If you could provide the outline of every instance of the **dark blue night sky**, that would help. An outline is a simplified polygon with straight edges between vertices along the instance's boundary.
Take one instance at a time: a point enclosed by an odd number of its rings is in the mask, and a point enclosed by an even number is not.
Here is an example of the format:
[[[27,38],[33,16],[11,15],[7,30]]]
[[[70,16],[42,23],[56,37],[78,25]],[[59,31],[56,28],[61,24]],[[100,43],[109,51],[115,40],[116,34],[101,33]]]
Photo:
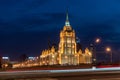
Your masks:
[[[104,46],[111,46],[115,58],[120,52],[120,0],[1,0],[0,3],[0,55],[3,56],[10,56],[13,60],[16,55],[16,58],[20,55],[24,53],[28,55],[29,56],[36,56],[40,55],[41,50],[48,48],[48,41],[53,42],[58,45],[59,39],[59,33],[62,28],[63,28],[65,20],[66,12],[66,11],[68,7],[70,23],[75,30],[77,35],[80,39],[83,46],[84,47],[88,46],[89,44],[93,42],[96,37],[100,37],[102,40],[101,45]],[[101,56],[105,56],[103,54],[99,54],[99,58],[104,58]]]

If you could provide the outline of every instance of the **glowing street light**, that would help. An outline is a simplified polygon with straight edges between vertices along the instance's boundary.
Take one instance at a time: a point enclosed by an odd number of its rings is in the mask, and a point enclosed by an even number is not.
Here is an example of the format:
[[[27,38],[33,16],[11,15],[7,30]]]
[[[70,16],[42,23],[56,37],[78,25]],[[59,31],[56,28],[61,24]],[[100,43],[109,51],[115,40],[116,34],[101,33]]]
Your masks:
[[[110,47],[106,47],[106,52],[110,52],[111,60],[110,60],[112,64],[112,51]]]
[[[95,43],[100,43],[101,39],[100,38],[96,38]]]
[[[110,47],[106,47],[106,51],[109,52],[111,52],[111,48]]]
[[[101,41],[101,39],[97,37],[97,39],[96,37],[94,41],[93,39],[94,43],[93,41],[91,45],[90,43],[91,50],[92,52],[91,51],[92,57],[93,66],[94,64],[95,66],[97,61],[96,58],[96,49],[97,43],[98,45]]]

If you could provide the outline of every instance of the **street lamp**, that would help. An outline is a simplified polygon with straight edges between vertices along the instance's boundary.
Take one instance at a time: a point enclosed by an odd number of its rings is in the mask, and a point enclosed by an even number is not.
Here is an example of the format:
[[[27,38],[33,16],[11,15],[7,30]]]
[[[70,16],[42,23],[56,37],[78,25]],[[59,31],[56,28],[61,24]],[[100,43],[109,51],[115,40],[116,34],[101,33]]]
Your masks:
[[[110,52],[111,59],[110,60],[112,64],[112,51],[110,47],[106,47],[106,52]]]
[[[111,51],[111,48],[110,47],[106,47],[106,51],[109,52]]]
[[[100,43],[101,39],[100,38],[96,38],[95,43]]]
[[[96,64],[96,50],[95,47],[96,49],[95,45],[99,44],[101,41],[101,39],[99,38],[95,38],[95,39],[93,43],[94,44],[90,44],[90,47],[92,55],[92,60],[93,64]]]

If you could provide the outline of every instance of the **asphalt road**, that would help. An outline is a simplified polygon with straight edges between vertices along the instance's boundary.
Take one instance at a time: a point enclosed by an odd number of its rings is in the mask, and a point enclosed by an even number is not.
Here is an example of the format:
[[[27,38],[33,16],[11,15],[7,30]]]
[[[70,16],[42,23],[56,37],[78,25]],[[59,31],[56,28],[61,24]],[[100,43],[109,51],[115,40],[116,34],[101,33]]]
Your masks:
[[[7,79],[12,80],[120,80],[120,67],[116,67],[118,68],[105,68],[89,69],[80,69],[64,70],[43,70],[27,71],[22,71],[6,72],[0,72],[0,80],[9,80]]]

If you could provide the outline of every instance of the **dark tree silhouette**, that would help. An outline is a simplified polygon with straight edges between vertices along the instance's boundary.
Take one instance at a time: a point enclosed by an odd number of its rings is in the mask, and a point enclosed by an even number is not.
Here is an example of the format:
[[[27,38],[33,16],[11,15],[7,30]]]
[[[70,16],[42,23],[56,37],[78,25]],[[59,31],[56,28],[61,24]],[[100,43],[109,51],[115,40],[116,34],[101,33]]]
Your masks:
[[[2,68],[2,56],[0,56],[0,68]]]
[[[20,54],[19,61],[22,62],[28,59],[28,56],[26,54],[22,54],[21,56]]]

